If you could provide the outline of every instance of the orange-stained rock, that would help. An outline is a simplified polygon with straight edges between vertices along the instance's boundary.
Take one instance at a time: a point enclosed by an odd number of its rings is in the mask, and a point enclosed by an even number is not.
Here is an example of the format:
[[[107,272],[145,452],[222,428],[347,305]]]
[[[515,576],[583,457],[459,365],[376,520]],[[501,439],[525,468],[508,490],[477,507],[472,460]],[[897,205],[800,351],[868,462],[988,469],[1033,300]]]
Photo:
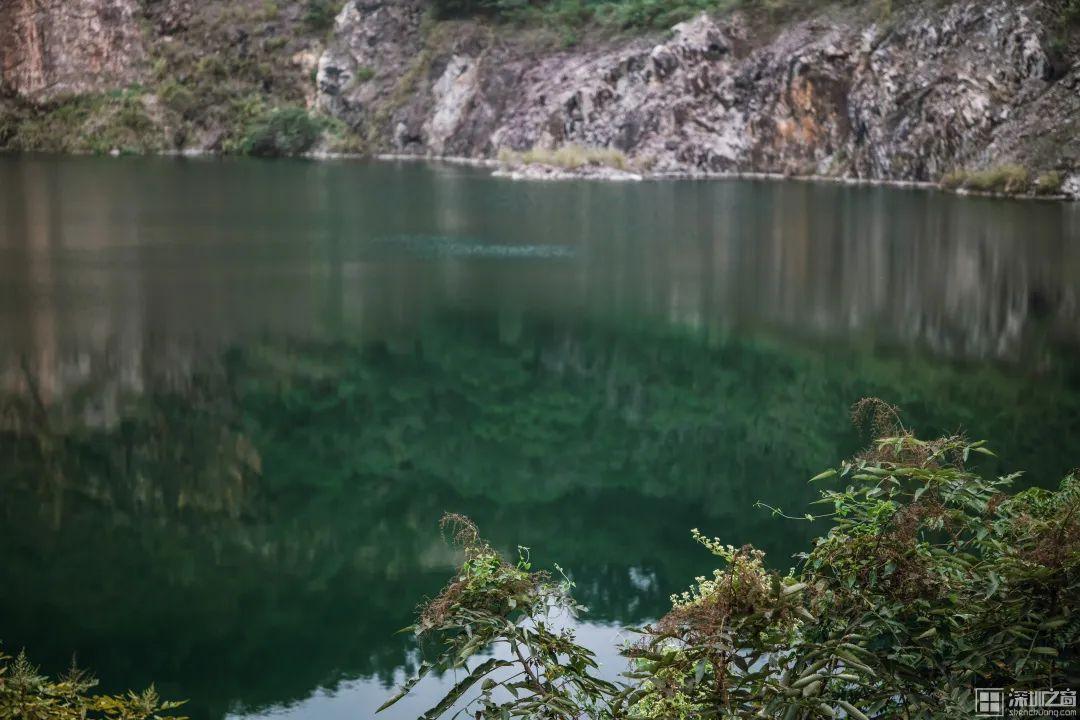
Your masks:
[[[0,4],[0,85],[4,92],[37,102],[63,95],[96,91],[125,85],[137,79],[145,57],[145,45],[138,20],[140,9],[137,0],[3,0]]]

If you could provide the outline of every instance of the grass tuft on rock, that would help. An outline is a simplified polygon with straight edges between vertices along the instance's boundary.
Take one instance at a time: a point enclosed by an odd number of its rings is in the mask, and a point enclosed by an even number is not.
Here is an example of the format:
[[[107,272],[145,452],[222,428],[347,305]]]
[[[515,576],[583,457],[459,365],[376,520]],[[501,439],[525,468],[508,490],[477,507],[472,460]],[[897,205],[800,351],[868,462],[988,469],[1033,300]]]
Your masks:
[[[1035,190],[1036,194],[1045,196],[1052,195],[1060,195],[1064,182],[1064,178],[1061,172],[1055,171],[1049,171],[1039,176],[1035,183]]]
[[[620,170],[629,170],[631,163],[624,153],[614,148],[587,147],[571,144],[554,149],[534,148],[524,152],[517,152],[505,149],[501,150],[498,155],[499,161],[508,165],[525,165],[536,164],[572,170],[590,166],[597,167],[608,167]]]
[[[1029,194],[1033,189],[1031,173],[1024,167],[1014,164],[1003,164],[976,171],[952,170],[939,180],[940,187],[950,190],[964,189],[975,192],[1014,195]],[[1034,189],[1038,192],[1038,182]]]

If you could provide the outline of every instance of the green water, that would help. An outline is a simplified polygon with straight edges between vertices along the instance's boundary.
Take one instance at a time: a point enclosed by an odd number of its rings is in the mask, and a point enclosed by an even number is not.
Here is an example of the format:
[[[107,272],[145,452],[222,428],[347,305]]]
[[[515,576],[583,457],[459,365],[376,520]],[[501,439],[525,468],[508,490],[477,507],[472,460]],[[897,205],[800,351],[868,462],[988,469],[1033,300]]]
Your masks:
[[[805,481],[866,441],[848,420],[849,405],[873,394],[900,405],[909,424],[925,435],[958,430],[989,439],[1002,458],[984,465],[985,472],[1030,471],[1024,482],[1052,485],[1080,456],[1080,207],[960,198],[930,192],[791,183],[719,182],[530,184],[493,180],[478,170],[411,164],[0,158],[0,636],[8,650],[26,646],[47,671],[60,671],[74,655],[112,687],[156,683],[165,696],[189,698],[192,717],[367,718],[418,657],[407,638],[396,635],[423,596],[438,591],[455,561],[435,529],[442,511],[467,512],[499,548],[529,545],[539,566],[559,562],[572,573],[590,613],[580,624],[580,638],[599,649],[611,675],[622,669],[610,648],[623,627],[662,614],[669,596],[712,565],[688,537],[690,528],[763,547],[781,569],[819,527],[776,520],[753,507],[757,499],[798,514],[813,496]],[[452,679],[433,679],[389,718],[415,718]]]

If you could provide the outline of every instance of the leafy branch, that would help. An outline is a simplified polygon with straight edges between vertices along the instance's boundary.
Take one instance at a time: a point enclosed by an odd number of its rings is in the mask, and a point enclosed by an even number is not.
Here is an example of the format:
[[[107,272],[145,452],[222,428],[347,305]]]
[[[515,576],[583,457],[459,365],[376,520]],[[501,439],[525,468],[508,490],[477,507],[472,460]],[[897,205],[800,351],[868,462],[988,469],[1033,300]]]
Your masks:
[[[424,719],[435,720],[459,705],[466,691],[480,683],[480,693],[457,711],[481,718],[509,717],[686,720],[701,718],[908,718],[973,716],[975,687],[1051,687],[1080,680],[1080,479],[1070,474],[1056,491],[1036,489],[1010,493],[1016,474],[986,480],[966,467],[974,457],[993,454],[982,444],[957,436],[925,441],[905,430],[893,408],[864,400],[860,411],[880,435],[863,453],[811,479],[826,486],[817,503],[831,507],[830,514],[795,518],[760,504],[785,519],[832,519],[831,528],[798,557],[798,566],[784,576],[768,568],[762,552],[749,546],[736,547],[693,530],[694,539],[720,560],[723,566],[673,597],[670,613],[638,631],[639,640],[622,650],[631,667],[618,686],[597,677],[595,657],[565,629],[553,629],[552,614],[575,615],[584,610],[572,600],[572,582],[532,571],[526,550],[512,565],[482,541],[474,524],[458,515],[443,518],[466,555],[461,569],[440,595],[423,607],[415,633],[439,636],[445,650],[386,705],[406,694],[427,670],[463,668],[468,658],[505,644],[510,652],[476,665]]]

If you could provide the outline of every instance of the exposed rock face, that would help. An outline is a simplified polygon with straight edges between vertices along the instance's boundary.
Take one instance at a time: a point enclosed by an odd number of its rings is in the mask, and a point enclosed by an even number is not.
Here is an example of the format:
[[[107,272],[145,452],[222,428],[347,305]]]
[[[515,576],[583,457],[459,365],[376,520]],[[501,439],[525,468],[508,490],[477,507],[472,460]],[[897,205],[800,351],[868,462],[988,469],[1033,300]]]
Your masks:
[[[418,0],[350,0],[336,19],[333,41],[320,58],[317,75],[318,108],[354,124],[363,117],[373,115],[379,103],[388,103],[387,92],[392,85],[387,79],[393,74],[404,72],[414,62],[422,40],[420,28],[424,5]],[[370,73],[383,78],[383,82],[368,82]]]
[[[149,51],[175,83],[200,91],[198,113],[173,99],[144,98],[146,107],[176,110],[152,115],[176,149],[220,150],[229,121],[229,105],[213,93],[238,75],[270,105],[303,103],[346,122],[373,151],[491,159],[502,149],[555,148],[571,144],[618,148],[631,159],[637,172],[769,172],[871,179],[937,181],[945,172],[1015,162],[1035,172],[1060,171],[1066,191],[1080,197],[1080,54],[1077,41],[1064,51],[1056,44],[1057,0],[910,0],[885,20],[864,4],[840,3],[783,28],[766,27],[738,14],[689,20],[662,37],[610,40],[568,49],[541,48],[524,33],[482,21],[426,21],[429,0],[346,0],[327,41],[303,38],[305,3],[285,0],[270,15],[260,0],[157,0],[0,0],[0,98],[15,96],[34,106],[55,97],[121,87],[145,77]],[[221,64],[220,77],[201,77],[202,57]]]
[[[33,101],[43,101],[59,95],[82,93],[121,86],[134,78],[146,53],[138,22],[142,10],[136,0],[3,0],[0,4],[0,90]]]
[[[677,26],[665,42],[643,39],[591,48],[538,53],[510,40],[497,40],[480,25],[442,23],[438,32],[422,31],[415,3],[359,0],[349,3],[338,19],[334,40],[319,64],[320,106],[382,141],[388,151],[490,158],[502,148],[556,147],[570,143],[618,148],[654,171],[756,171],[933,181],[951,169],[1017,161],[1035,170],[1075,170],[1080,164],[1080,62],[1048,51],[1052,30],[1043,23],[1049,12],[1039,0],[963,0],[952,4],[916,3],[886,21],[857,10],[811,18],[765,38],[738,15],[720,21],[703,16]],[[375,73],[361,82],[354,73],[358,65]]]

